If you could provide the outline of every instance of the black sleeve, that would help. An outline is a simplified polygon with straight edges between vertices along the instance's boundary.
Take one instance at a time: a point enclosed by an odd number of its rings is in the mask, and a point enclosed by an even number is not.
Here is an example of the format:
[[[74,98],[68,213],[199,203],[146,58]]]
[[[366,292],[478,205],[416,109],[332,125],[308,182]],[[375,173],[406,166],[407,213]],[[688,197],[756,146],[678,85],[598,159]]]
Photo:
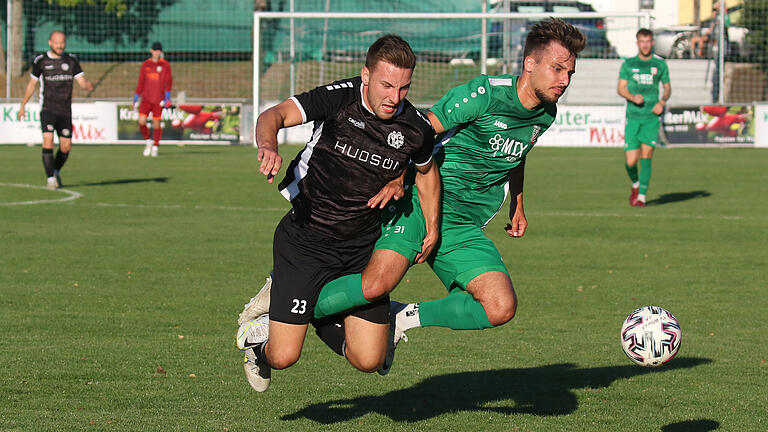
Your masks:
[[[352,79],[344,81],[338,81],[328,85],[318,87],[293,97],[303,114],[305,122],[325,119],[337,113],[345,103],[347,103],[355,97],[354,92],[359,90]]]
[[[422,165],[428,162],[433,155],[435,143],[435,135],[434,130],[427,116],[418,111],[416,111],[419,120],[414,120],[422,134],[422,144],[412,157],[413,164]]]
[[[81,67],[81,66],[77,57],[73,55],[69,55],[72,61],[72,71],[73,77],[78,77],[76,76],[84,72]]]
[[[41,65],[43,57],[44,56],[38,56],[34,61],[31,70],[31,75],[38,79],[40,79],[42,71],[42,67]]]
[[[510,179],[509,184],[510,198],[509,219],[512,220],[516,210],[516,205],[517,197],[523,190],[525,159],[524,157],[519,164],[510,172]]]

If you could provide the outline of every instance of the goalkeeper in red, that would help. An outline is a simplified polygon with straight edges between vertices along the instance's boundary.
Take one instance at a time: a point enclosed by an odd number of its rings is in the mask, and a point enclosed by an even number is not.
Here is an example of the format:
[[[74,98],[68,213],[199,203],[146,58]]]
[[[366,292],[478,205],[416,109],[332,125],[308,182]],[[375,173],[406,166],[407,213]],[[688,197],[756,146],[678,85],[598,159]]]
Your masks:
[[[138,82],[133,100],[133,107],[141,99],[139,106],[139,128],[146,142],[143,155],[155,157],[158,155],[158,147],[162,134],[161,117],[162,109],[171,105],[172,72],[169,62],[163,58],[162,46],[160,42],[153,42],[151,49],[151,57],[142,63]],[[147,124],[147,118],[151,112],[153,125],[152,139]]]
[[[385,375],[391,366],[396,345],[411,328],[437,326],[460,330],[478,330],[502,325],[514,317],[517,307],[517,299],[509,272],[498,250],[483,230],[510,195],[509,221],[505,230],[510,237],[523,237],[528,224],[523,209],[523,171],[527,156],[539,137],[553,124],[557,110],[556,104],[568,86],[575,70],[576,56],[586,45],[586,36],[573,26],[559,19],[546,19],[534,25],[526,38],[522,75],[479,76],[451,90],[430,109],[428,117],[439,138],[434,160],[440,169],[443,188],[440,239],[426,260],[447,290],[447,295],[441,299],[407,304],[391,302],[391,336],[385,362],[379,372]],[[405,196],[387,206],[382,232],[369,262],[362,273],[343,276],[324,285],[314,309],[315,318],[324,318],[375,301],[393,290],[411,265],[423,261],[422,246],[426,224],[420,208],[416,185],[406,177]],[[239,318],[242,322],[267,311],[269,280],[262,291],[247,305]],[[322,331],[327,334],[344,330],[330,322]]]

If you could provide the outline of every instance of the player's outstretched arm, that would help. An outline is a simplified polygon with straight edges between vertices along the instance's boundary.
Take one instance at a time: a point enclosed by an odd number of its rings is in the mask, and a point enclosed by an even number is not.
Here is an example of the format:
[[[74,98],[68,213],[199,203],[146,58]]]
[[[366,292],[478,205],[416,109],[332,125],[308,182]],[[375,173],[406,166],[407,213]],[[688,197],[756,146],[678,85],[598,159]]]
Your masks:
[[[439,238],[439,221],[441,197],[441,181],[439,171],[433,160],[422,166],[416,166],[417,172],[415,180],[420,203],[426,226],[426,234],[422,243],[422,249],[416,256],[414,262],[421,263],[425,261],[434,248]]]
[[[527,227],[527,220],[525,216],[523,204],[523,191],[524,175],[525,159],[523,159],[520,164],[511,171],[509,184],[510,194],[510,205],[509,214],[510,222],[506,225],[505,230],[509,236],[515,238],[523,236]]]
[[[88,80],[86,79],[84,75],[80,75],[76,77],[76,81],[77,81],[80,87],[89,91],[93,91],[94,88],[92,83]]]
[[[259,115],[256,126],[255,133],[256,142],[258,147],[257,160],[261,162],[259,172],[267,177],[268,183],[272,183],[274,177],[280,170],[282,163],[282,158],[278,153],[277,133],[282,128],[293,126],[301,124],[303,119],[301,112],[294,102],[290,99],[270,108]]]

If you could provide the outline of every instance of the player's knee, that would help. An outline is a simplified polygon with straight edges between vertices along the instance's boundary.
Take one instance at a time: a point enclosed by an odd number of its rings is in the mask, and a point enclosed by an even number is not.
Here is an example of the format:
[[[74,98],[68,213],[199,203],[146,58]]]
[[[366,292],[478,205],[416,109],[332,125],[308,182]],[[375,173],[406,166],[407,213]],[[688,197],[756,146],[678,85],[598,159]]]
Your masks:
[[[268,349],[267,357],[270,365],[273,369],[283,369],[287,368],[291,366],[297,362],[300,356],[300,352],[296,352],[293,350]],[[273,348],[270,345],[269,348]]]
[[[363,372],[370,373],[374,372],[380,369],[384,361],[384,357],[382,354],[381,356],[370,353],[355,353],[347,352],[346,356],[350,364],[358,370]]]
[[[492,325],[497,326],[503,325],[513,319],[516,313],[517,305],[517,298],[515,292],[511,287],[498,295],[493,297],[493,300],[483,303],[484,308],[489,321]]]
[[[391,292],[394,287],[389,283],[385,280],[380,278],[367,278],[363,286],[363,295],[367,300],[372,301],[378,299]]]

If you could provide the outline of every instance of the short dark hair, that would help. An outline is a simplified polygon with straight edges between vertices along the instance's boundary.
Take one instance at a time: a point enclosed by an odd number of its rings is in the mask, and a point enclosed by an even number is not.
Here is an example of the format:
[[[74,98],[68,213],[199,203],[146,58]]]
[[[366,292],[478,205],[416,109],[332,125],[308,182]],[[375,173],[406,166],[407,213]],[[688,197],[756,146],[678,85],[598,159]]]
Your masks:
[[[365,66],[371,70],[378,62],[383,60],[397,67],[405,69],[414,69],[416,62],[415,55],[410,46],[405,40],[398,36],[393,34],[388,34],[381,37],[370,46],[367,52]]]
[[[647,36],[652,38],[650,39],[653,39],[653,35],[652,31],[646,28],[642,28],[638,30],[636,34],[636,38],[638,38],[641,36]]]
[[[557,42],[564,46],[571,54],[576,55],[585,48],[587,40],[586,35],[570,24],[558,18],[548,18],[538,22],[531,27],[526,39],[524,51],[524,57],[527,57],[546,47],[552,42]]]

